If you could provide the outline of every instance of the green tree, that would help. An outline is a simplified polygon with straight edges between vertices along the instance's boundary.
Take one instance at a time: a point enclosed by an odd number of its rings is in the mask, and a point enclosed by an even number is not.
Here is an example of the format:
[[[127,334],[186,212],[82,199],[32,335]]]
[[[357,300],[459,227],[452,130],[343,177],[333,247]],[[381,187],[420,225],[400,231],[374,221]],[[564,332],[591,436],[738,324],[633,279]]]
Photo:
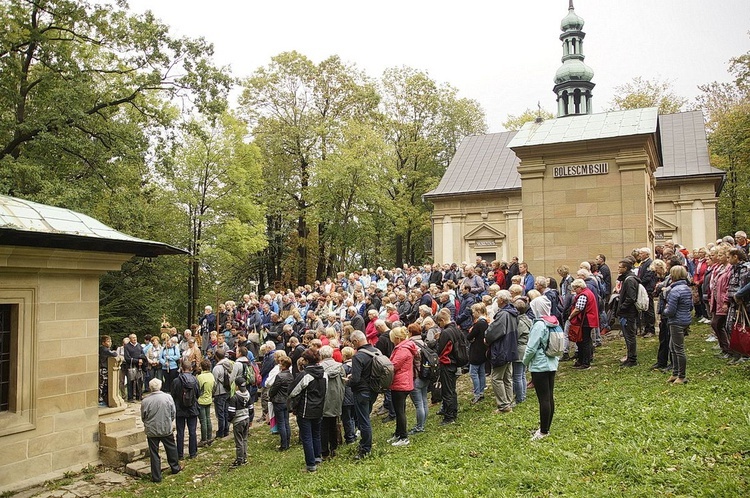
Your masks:
[[[7,193],[49,201],[46,191],[60,181],[75,182],[94,178],[105,188],[108,177],[121,161],[142,161],[148,144],[144,134],[169,122],[176,116],[168,101],[180,97],[188,98],[199,110],[212,111],[223,108],[231,77],[211,64],[212,47],[203,40],[179,39],[169,36],[168,27],[157,21],[152,14],[134,15],[127,12],[125,4],[112,5],[68,0],[1,0],[0,11],[4,32],[0,45],[0,142],[0,188]]]
[[[697,107],[702,110],[707,117],[708,138],[712,164],[716,167],[726,171],[726,180],[719,198],[719,230],[721,234],[733,234],[736,230],[746,229],[745,223],[750,215],[750,52],[730,60],[729,71],[733,78],[732,83],[722,83],[714,82],[699,86],[702,92],[697,99]]]
[[[226,289],[239,286],[236,280],[251,254],[265,247],[264,230],[264,212],[256,193],[260,186],[259,152],[255,145],[247,142],[247,125],[230,114],[223,114],[215,121],[192,119],[181,128],[173,160],[162,166],[162,174],[183,214],[182,228],[190,250],[190,275],[188,285],[188,320],[195,320],[202,309],[197,302],[202,298],[200,289],[210,282],[219,281]]]
[[[422,195],[437,186],[461,139],[467,135],[485,132],[486,127],[483,111],[474,100],[458,98],[456,89],[447,84],[439,85],[425,73],[408,67],[387,69],[381,81],[383,123],[384,134],[392,149],[393,171],[387,191],[391,201],[383,213],[392,222],[387,239],[392,252],[391,256],[396,266],[401,266],[404,261],[415,262],[424,259],[425,241],[429,238],[431,227],[428,207],[422,200]]]
[[[550,112],[541,108],[535,111],[528,107],[523,113],[516,115],[508,114],[506,121],[501,124],[507,131],[518,131],[525,123],[534,121],[540,117],[544,120],[553,119],[555,116]]]
[[[264,197],[268,200],[267,220],[269,248],[265,276],[268,282],[307,283],[324,271],[331,238],[327,235],[328,225],[325,217],[316,216],[316,209],[323,208],[313,196],[312,190],[319,172],[324,169],[329,157],[341,144],[344,129],[350,121],[369,120],[378,101],[374,87],[364,74],[333,56],[316,65],[305,56],[296,52],[287,52],[274,57],[269,65],[260,68],[244,82],[241,104],[248,116],[255,121],[253,135],[262,152],[263,162]],[[279,271],[283,267],[288,272],[285,276]]]
[[[657,79],[649,80],[639,76],[627,83],[615,87],[615,95],[610,102],[610,108],[606,111],[618,110],[637,109],[651,107],[659,107],[659,114],[678,113],[687,104],[687,99],[674,93],[671,82]]]

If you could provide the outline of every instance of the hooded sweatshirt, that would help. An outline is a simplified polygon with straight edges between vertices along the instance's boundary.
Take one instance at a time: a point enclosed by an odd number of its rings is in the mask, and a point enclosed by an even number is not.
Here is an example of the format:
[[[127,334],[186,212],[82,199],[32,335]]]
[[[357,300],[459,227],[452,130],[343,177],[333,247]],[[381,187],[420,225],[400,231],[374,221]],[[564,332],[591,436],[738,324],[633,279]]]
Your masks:
[[[250,410],[252,409],[252,405],[250,402],[250,395],[246,388],[243,387],[237,390],[230,400],[228,408],[229,415],[229,419],[233,423],[237,423],[247,419],[250,417]]]
[[[559,361],[557,357],[550,357],[546,355],[544,351],[548,343],[550,330],[559,326],[557,318],[553,316],[544,316],[540,319],[535,321],[530,331],[527,345],[523,359],[523,363],[529,367],[530,372],[544,372],[557,370]]]
[[[497,312],[492,323],[489,325],[485,335],[485,339],[489,347],[489,356],[490,362],[493,367],[501,366],[507,363],[518,360],[518,311],[512,304],[508,304]]]
[[[310,419],[320,419],[323,415],[328,379],[327,375],[321,365],[317,364],[315,365],[309,365],[301,372],[297,376],[290,387],[289,396],[289,400],[294,407],[295,416]]]
[[[327,376],[328,381],[324,405],[323,417],[337,417],[341,415],[343,402],[345,393],[345,371],[343,365],[332,358],[328,358],[321,361],[320,365],[324,370]]]

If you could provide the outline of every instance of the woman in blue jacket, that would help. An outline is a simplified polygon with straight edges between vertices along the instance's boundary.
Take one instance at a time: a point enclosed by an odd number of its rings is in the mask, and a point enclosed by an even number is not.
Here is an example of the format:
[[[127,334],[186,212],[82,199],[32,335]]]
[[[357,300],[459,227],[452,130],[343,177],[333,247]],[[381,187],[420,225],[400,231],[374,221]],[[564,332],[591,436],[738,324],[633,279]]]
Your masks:
[[[670,340],[669,345],[673,368],[672,374],[668,381],[674,385],[679,385],[688,382],[685,378],[686,364],[686,356],[684,346],[685,331],[692,321],[691,312],[693,306],[692,293],[687,283],[688,274],[685,266],[673,266],[670,270],[670,277],[672,281],[671,288],[667,297],[667,303],[663,313],[668,317],[670,334]]]
[[[178,339],[176,336],[172,336],[167,344],[165,344],[160,356],[160,362],[163,373],[164,385],[163,383],[162,390],[166,392],[171,392],[171,384],[178,376],[179,372],[178,363],[181,357],[181,355],[178,344]]]
[[[554,382],[556,371],[558,367],[558,358],[547,356],[545,350],[549,341],[550,330],[560,326],[555,316],[543,316],[540,320],[536,320],[531,328],[523,358],[523,362],[529,369],[539,403],[540,415],[540,427],[532,437],[532,441],[544,438],[548,435],[554,413]]]

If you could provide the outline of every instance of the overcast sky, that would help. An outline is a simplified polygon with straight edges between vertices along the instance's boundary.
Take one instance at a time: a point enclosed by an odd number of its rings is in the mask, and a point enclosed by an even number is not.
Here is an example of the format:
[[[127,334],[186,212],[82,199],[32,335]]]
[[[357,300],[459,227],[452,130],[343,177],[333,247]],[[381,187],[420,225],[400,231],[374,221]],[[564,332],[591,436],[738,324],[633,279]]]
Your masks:
[[[459,2],[412,0],[282,0],[278,1],[220,0],[129,0],[132,11],[141,12],[150,9],[178,35],[202,36],[214,44],[216,63],[230,65],[235,76],[247,76],[281,52],[295,50],[318,62],[335,53],[373,77],[379,77],[385,68],[404,65],[427,71],[435,81],[449,83],[459,90],[460,96],[478,100],[486,114],[490,132],[500,131],[508,114],[518,114],[538,104],[554,113],[553,77],[561,63],[560,20],[567,14],[568,0],[464,0]],[[699,92],[697,85],[713,81],[729,81],[727,60],[750,51],[750,0],[575,0],[576,13],[585,19],[585,62],[595,71],[594,112],[601,112],[611,100],[615,87],[636,77],[670,79],[677,94],[693,99]]]

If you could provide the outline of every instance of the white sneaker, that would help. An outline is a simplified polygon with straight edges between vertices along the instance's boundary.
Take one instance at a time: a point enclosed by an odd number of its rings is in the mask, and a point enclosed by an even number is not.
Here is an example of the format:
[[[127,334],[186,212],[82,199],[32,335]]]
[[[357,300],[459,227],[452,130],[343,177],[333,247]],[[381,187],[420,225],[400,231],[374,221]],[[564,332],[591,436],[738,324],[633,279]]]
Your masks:
[[[387,443],[394,443],[398,441],[400,439],[399,436],[393,435],[395,436],[393,436],[387,440]]]
[[[548,436],[548,434],[540,433],[542,432],[538,429],[533,435],[531,439],[531,441],[539,440],[543,438]]]
[[[396,446],[397,447],[402,446],[406,446],[410,444],[410,440],[407,438],[402,438],[404,439],[399,439],[392,443],[392,446]]]
[[[717,337],[713,335],[710,335],[706,340],[706,342],[717,342]]]

